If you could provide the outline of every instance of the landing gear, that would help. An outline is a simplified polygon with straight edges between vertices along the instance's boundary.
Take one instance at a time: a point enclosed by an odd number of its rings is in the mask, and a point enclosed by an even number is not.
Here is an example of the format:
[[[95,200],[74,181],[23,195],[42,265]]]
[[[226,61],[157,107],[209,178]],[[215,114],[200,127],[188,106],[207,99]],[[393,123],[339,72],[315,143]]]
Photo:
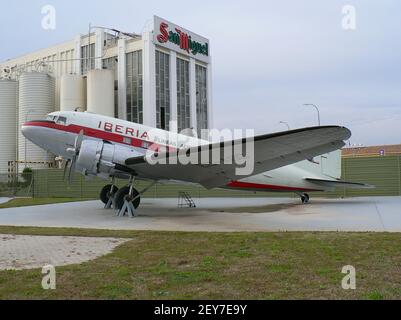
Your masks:
[[[303,193],[300,195],[301,197],[302,204],[308,204],[310,200],[310,196],[308,194],[304,193]]]
[[[108,185],[107,185],[101,190],[100,195],[100,199],[105,205],[109,202],[110,198],[114,197],[118,190],[119,190],[115,185],[111,184],[110,184]]]
[[[129,186],[125,186],[118,191],[115,198],[116,200],[116,209],[120,209],[123,207],[124,201],[131,201],[135,209],[139,207],[141,200],[139,192],[134,188]],[[132,191],[129,190],[132,188]]]
[[[129,185],[119,189],[115,186],[115,179],[113,176],[111,184],[105,186],[100,193],[100,197],[103,203],[106,203],[105,208],[108,209],[112,208],[117,210],[117,216],[120,217],[127,215],[132,218],[137,216],[137,210],[140,205],[141,201],[141,195],[147,191],[157,183],[157,181],[153,181],[148,187],[141,191],[136,190],[133,186],[135,181],[135,176],[131,176],[129,180]]]
[[[100,193],[100,197],[101,201],[105,204],[105,209],[115,208],[115,196],[118,191],[118,189],[115,185],[115,177],[113,177],[111,181],[111,184],[107,185],[102,189]]]
[[[135,180],[135,176],[131,176],[128,186],[122,188],[116,193],[115,198],[116,209],[118,210],[117,216],[122,217],[128,214],[129,217],[133,217],[137,216],[136,209],[139,207],[141,199],[140,194],[133,186]]]

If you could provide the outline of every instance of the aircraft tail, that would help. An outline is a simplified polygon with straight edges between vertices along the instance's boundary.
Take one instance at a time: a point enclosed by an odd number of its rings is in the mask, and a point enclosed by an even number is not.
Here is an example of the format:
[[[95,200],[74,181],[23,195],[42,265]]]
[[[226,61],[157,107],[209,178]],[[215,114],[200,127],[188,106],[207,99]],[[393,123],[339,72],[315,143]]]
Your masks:
[[[320,157],[320,164],[321,174],[330,178],[337,179],[341,179],[342,173],[342,158],[341,160],[342,151],[340,150],[336,150],[336,151],[322,155]]]
[[[321,186],[329,188],[344,187],[352,189],[370,189],[375,187],[371,185],[360,183],[350,182],[341,180],[342,174],[342,161],[341,157],[342,151],[337,149],[336,151],[322,155],[313,159],[310,159],[307,164],[308,168],[307,170],[311,173],[311,177],[305,177],[305,180]]]
[[[342,174],[341,165],[341,149],[333,152],[329,153],[306,160],[296,164],[299,168],[303,169],[309,178],[329,179],[334,180],[340,179]]]

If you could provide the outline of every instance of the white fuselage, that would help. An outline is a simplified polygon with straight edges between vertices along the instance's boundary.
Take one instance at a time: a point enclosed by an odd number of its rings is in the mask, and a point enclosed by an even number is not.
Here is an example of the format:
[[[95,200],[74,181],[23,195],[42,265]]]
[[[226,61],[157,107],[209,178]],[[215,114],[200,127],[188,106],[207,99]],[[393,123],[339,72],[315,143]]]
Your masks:
[[[49,115],[47,120],[29,122],[23,125],[22,132],[31,141],[42,148],[54,154],[66,158],[70,156],[67,150],[74,147],[75,138],[83,131],[84,138],[97,141],[107,141],[121,147],[120,150],[124,150],[122,158],[127,154],[131,157],[143,156],[150,150],[156,152],[162,150],[171,150],[209,144],[209,141],[170,132],[122,120],[89,113],[71,112],[56,112]],[[305,180],[305,178],[328,179],[334,180],[340,177],[326,174],[320,161],[324,159],[317,156],[317,162],[305,161],[253,176],[237,181],[233,181],[229,185],[220,187],[227,188],[258,191],[278,191],[283,192],[288,191],[299,192],[332,190]]]

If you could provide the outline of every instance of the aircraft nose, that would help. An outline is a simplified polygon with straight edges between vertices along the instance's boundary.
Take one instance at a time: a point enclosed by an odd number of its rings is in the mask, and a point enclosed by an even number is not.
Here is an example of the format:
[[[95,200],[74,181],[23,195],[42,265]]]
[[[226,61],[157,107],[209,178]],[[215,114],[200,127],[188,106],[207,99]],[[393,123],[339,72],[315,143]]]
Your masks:
[[[41,146],[43,143],[44,138],[43,133],[40,127],[36,126],[31,123],[27,122],[29,123],[24,123],[21,127],[21,132],[22,134],[26,139],[39,146]]]
[[[30,139],[30,137],[32,137],[34,133],[34,127],[30,125],[28,124],[30,123],[24,123],[21,127],[21,132],[25,138]]]

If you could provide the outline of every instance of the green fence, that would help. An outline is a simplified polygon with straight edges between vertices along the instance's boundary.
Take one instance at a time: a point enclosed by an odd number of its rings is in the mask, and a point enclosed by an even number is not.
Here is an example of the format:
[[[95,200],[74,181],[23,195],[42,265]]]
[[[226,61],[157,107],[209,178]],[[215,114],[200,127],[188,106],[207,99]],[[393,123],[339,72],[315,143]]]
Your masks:
[[[0,174],[0,197],[32,197],[33,178],[32,174],[21,174],[17,175],[9,174]]]
[[[33,176],[25,175],[19,175],[15,176],[5,175],[0,176],[0,196],[64,197],[89,198],[98,198],[101,188],[109,182],[99,179],[88,180],[79,174],[75,175],[71,185],[63,180],[63,170],[53,169],[35,171]],[[343,179],[347,181],[366,183],[376,185],[376,189],[349,189],[341,188],[333,192],[313,194],[314,196],[335,197],[378,196],[394,196],[401,195],[401,171],[400,166],[401,156],[387,156],[389,157],[349,158],[343,159]],[[271,193],[223,190],[219,189],[207,190],[200,186],[184,184],[180,185],[174,184],[157,184],[146,193],[144,197],[176,197],[180,191],[186,191],[193,197],[240,197],[295,196],[291,193]],[[138,181],[136,186],[139,190],[145,188],[150,182]],[[128,182],[123,180],[117,180],[117,184],[120,188]]]
[[[376,157],[354,158],[349,158],[343,159],[343,179],[349,181],[361,182],[373,185],[377,188],[361,190],[351,189],[343,190],[343,194],[347,196],[394,196],[401,195],[401,171],[400,166],[401,160],[401,156],[388,156],[386,157]]]
[[[32,197],[66,197],[89,198],[98,198],[101,188],[110,182],[96,178],[92,180],[88,180],[80,174],[75,175],[73,181],[69,183],[63,180],[63,170],[51,169],[47,170],[42,170],[34,172],[32,192]],[[200,186],[191,184],[159,184],[155,185],[143,195],[144,197],[153,198],[176,197],[180,191],[184,191],[190,193],[192,197],[221,197],[240,196],[244,197],[255,196],[264,196],[265,193],[240,192],[236,191],[216,189],[214,190],[208,190]],[[145,189],[151,182],[138,180],[135,185],[138,190]],[[127,180],[122,180],[116,179],[117,187],[121,187],[127,184]]]

